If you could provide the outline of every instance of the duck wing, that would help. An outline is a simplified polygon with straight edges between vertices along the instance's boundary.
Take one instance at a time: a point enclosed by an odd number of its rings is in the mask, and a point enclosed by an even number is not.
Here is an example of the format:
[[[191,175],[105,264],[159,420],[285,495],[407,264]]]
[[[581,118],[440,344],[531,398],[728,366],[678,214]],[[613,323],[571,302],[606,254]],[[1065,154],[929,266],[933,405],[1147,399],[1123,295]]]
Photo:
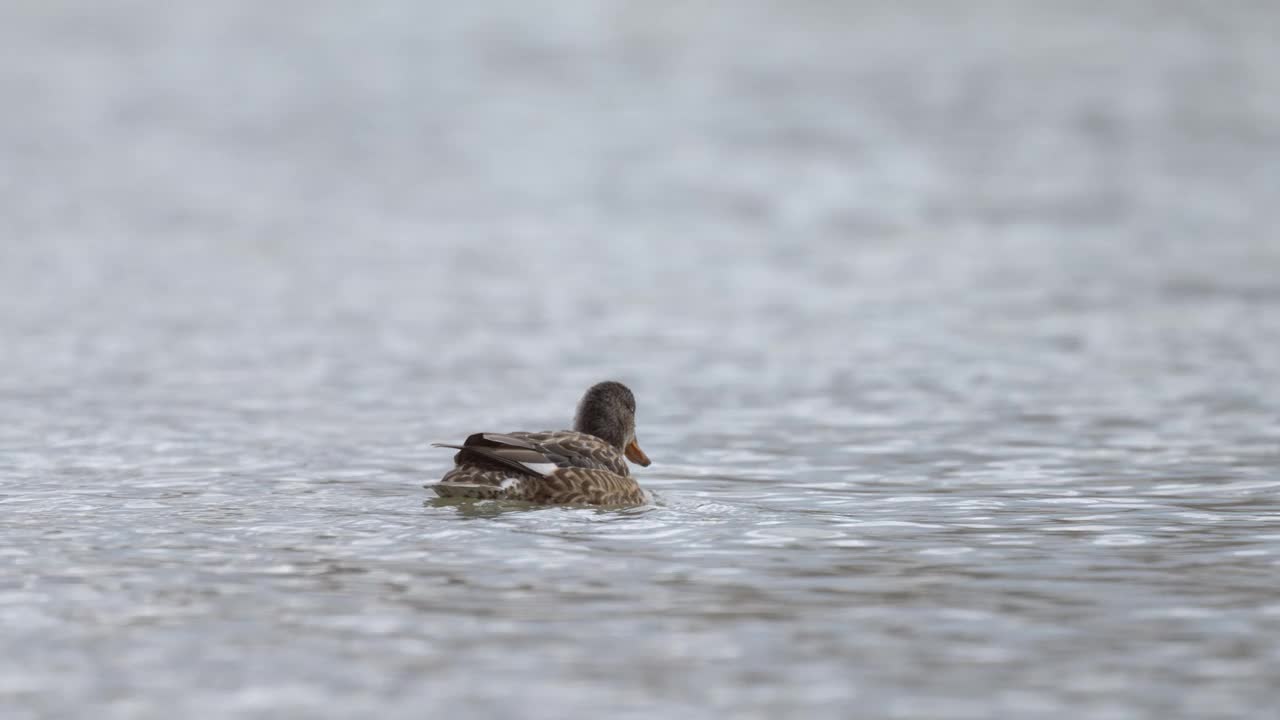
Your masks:
[[[461,445],[434,443],[438,447],[446,447],[460,450],[454,460],[459,466],[480,459],[489,460],[525,475],[546,476],[559,469],[574,468],[603,470],[625,476],[629,474],[625,459],[620,452],[599,438],[571,431],[532,433],[477,433],[470,436]]]
[[[523,439],[537,444],[539,448],[559,458],[563,458],[565,463],[562,467],[604,470],[622,476],[630,476],[629,466],[622,451],[614,447],[607,442],[595,436],[575,431],[557,431],[551,432],[521,434]]]

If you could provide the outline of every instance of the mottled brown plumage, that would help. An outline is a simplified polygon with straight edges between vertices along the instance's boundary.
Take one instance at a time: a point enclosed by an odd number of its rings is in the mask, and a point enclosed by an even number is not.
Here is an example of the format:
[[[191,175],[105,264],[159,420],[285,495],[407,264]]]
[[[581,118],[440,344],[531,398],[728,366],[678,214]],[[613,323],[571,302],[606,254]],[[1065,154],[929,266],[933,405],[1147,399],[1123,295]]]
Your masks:
[[[542,504],[580,504],[609,506],[638,505],[648,501],[644,492],[630,475],[628,459],[645,466],[650,462],[636,442],[634,422],[635,400],[630,390],[616,382],[602,382],[590,388],[579,403],[573,430],[541,432],[475,433],[459,445],[436,443],[440,447],[456,448],[455,465],[437,484],[427,485],[443,497],[522,500]]]

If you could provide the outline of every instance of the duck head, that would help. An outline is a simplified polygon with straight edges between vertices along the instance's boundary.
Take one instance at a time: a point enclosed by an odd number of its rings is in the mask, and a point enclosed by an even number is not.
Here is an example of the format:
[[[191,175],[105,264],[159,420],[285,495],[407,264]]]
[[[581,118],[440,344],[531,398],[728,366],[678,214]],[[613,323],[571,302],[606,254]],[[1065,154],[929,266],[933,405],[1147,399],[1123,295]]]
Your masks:
[[[642,466],[649,466],[650,460],[637,443],[635,435],[635,421],[636,403],[633,393],[623,384],[613,381],[607,381],[596,384],[587,390],[578,405],[573,430],[598,437],[623,451],[627,459]]]

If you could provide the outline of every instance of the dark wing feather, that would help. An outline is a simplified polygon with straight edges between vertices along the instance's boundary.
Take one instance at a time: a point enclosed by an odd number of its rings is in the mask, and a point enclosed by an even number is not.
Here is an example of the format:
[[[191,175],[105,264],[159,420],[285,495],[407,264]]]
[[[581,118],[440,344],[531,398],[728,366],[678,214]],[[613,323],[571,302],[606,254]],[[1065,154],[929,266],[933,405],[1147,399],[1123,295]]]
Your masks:
[[[460,451],[455,459],[456,464],[462,464],[466,459],[465,453],[472,453],[480,457],[488,459],[527,475],[540,476],[541,474],[523,464],[525,462],[544,463],[549,462],[540,455],[527,450],[515,449],[514,453],[503,451],[505,450],[481,446],[456,445],[441,443],[433,443],[433,446],[456,449]]]
[[[468,437],[461,446],[436,442],[436,446],[453,448],[461,450],[455,458],[455,464],[461,465],[483,458],[528,475],[543,476],[546,470],[529,467],[528,464],[561,467],[573,467],[571,459],[558,452],[553,448],[545,448],[520,436],[521,434],[477,433]]]
[[[629,476],[629,467],[622,453],[601,439],[582,433],[570,431],[550,432],[476,433],[469,436],[462,445],[439,443],[434,445],[460,450],[454,461],[460,465],[466,463],[469,455],[476,460],[483,458],[517,470],[524,474],[541,475],[539,471],[525,466],[524,463],[541,464],[552,464],[560,468],[578,468],[604,470],[623,476]]]
[[[468,447],[482,446],[495,447],[510,447],[537,450],[536,445],[522,438],[518,434],[484,433],[474,433],[466,438],[463,444]]]

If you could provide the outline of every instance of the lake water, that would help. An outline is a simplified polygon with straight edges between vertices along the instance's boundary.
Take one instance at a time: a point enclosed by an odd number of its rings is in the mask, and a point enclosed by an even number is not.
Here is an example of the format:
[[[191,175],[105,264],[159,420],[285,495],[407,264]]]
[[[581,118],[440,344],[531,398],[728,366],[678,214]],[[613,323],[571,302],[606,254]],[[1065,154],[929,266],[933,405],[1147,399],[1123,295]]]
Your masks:
[[[6,3],[0,19],[0,639],[0,710],[6,719],[80,717],[728,718],[1263,718],[1280,702],[1280,11],[1268,3],[619,2],[489,3],[130,2]],[[563,428],[583,388],[605,377],[627,381],[639,399],[639,438],[655,464],[636,472],[657,503],[623,511],[443,502],[421,488],[449,466],[451,453],[428,446],[476,431]]]

